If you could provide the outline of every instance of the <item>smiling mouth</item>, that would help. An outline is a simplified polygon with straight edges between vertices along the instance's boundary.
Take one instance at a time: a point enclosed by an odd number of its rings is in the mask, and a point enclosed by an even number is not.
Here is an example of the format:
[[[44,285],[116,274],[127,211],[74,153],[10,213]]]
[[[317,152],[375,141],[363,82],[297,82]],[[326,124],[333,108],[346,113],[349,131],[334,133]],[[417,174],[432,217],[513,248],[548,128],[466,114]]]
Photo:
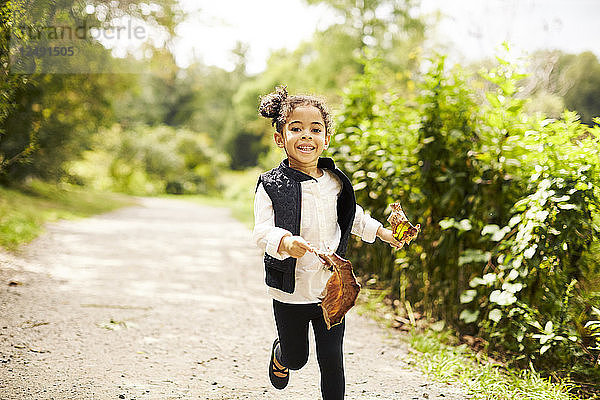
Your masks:
[[[314,146],[306,145],[300,145],[302,146],[298,146],[297,149],[302,152],[310,152],[314,150],[315,148]]]

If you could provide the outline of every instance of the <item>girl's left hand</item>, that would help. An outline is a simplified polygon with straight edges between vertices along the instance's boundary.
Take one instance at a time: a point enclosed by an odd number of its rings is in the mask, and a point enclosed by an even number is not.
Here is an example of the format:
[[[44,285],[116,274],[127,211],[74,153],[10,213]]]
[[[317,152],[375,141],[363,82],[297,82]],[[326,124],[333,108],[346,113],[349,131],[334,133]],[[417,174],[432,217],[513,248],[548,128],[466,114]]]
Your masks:
[[[389,229],[385,228],[382,225],[377,231],[377,237],[378,237],[383,241],[388,243],[393,247],[397,249],[399,249],[403,247],[404,243],[398,240],[393,236],[393,232]]]

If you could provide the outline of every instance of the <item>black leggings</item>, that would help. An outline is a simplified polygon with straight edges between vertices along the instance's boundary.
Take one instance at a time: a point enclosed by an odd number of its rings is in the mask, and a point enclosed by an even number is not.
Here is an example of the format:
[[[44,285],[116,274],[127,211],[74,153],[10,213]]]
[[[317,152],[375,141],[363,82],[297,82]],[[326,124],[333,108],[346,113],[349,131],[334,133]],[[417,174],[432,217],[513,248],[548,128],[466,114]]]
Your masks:
[[[321,373],[321,391],[323,400],[340,400],[344,399],[345,385],[343,358],[343,341],[345,322],[335,326],[328,331],[323,317],[322,310],[319,304],[289,304],[273,300],[274,315],[279,337],[282,355],[281,362],[291,370],[299,370],[307,363],[309,352],[308,325],[311,320],[315,337],[317,358]]]

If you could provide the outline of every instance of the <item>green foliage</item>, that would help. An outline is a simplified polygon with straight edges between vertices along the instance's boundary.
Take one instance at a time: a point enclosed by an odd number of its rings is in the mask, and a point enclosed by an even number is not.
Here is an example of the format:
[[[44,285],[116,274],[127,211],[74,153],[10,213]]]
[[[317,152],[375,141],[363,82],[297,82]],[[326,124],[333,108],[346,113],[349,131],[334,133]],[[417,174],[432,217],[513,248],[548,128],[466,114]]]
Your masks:
[[[142,73],[130,77],[128,90],[117,93],[114,97],[115,120],[126,128],[139,124],[152,126],[163,125],[185,128],[194,131],[208,133],[217,147],[223,148],[225,143],[224,133],[229,120],[233,118],[232,107],[233,96],[241,83],[246,79],[243,54],[238,56],[242,58],[234,71],[228,71],[212,66],[207,66],[200,62],[196,62],[184,69],[177,66],[174,56],[166,50],[156,50],[150,59],[137,63]]]
[[[421,370],[433,380],[460,386],[460,390],[469,398],[485,400],[510,399],[520,399],[535,400],[542,399],[555,400],[559,399],[574,400],[581,398],[574,392],[580,391],[579,387],[567,378],[547,377],[531,368],[516,369],[487,357],[485,353],[470,347],[464,342],[480,344],[482,340],[471,337],[463,337],[460,341],[454,331],[445,328],[445,321],[430,322],[423,318],[417,319],[411,318],[408,335],[397,335],[398,339],[407,341],[410,346],[410,352],[407,362]],[[389,289],[372,289],[385,282],[372,278],[363,283],[356,307],[359,314],[365,314],[388,327],[398,321],[399,302],[388,297]],[[404,330],[406,325],[401,324]]]
[[[69,57],[37,58],[34,65],[27,65],[28,61],[17,57],[19,45],[44,46],[46,38],[31,38],[25,32],[36,31],[41,27],[75,26],[106,26],[115,18],[120,18],[126,15],[142,20],[155,30],[171,34],[182,15],[177,2],[173,0],[164,0],[151,6],[132,0],[108,3],[97,1],[80,2],[64,1],[38,1],[34,2],[14,1],[3,2],[0,9],[0,182],[16,184],[29,176],[57,181],[64,176],[63,163],[78,157],[89,144],[89,138],[94,131],[112,123],[112,97],[128,85],[130,79],[126,76],[88,73],[116,70],[117,60],[112,58],[110,49],[106,49],[90,35],[77,41],[78,57]],[[85,6],[95,6],[95,12],[88,14]]]
[[[353,58],[343,65],[361,66],[357,61],[357,55],[364,55],[366,51],[375,51],[390,68],[397,70],[409,69],[413,60],[407,56],[409,49],[424,39],[425,25],[422,19],[415,17],[415,10],[419,5],[418,1],[410,0],[397,1],[385,0],[307,0],[307,4],[325,4],[335,11],[340,18],[340,22],[331,26],[323,33],[327,41],[322,42],[317,51],[328,53],[316,58],[319,62],[313,63],[317,68],[320,64],[331,65],[332,60],[340,59],[340,47],[349,50],[345,55]],[[330,71],[325,76],[331,77],[331,71],[342,71],[338,68]],[[337,57],[330,56],[335,53]]]
[[[229,156],[231,168],[242,169],[257,164],[258,155],[266,150],[261,131],[257,132],[252,123],[244,124],[239,122],[250,120],[256,122],[256,111],[258,94],[244,100],[244,106],[234,109],[235,95],[242,84],[248,80],[246,72],[246,55],[247,49],[243,44],[239,43],[232,53],[236,60],[234,71],[227,71],[221,68],[205,65],[198,61],[183,69],[176,65],[174,56],[165,50],[155,51],[150,59],[138,64],[143,73],[134,75],[130,81],[130,87],[114,96],[115,121],[126,129],[133,128],[137,125],[159,126],[164,125],[208,134],[214,146]],[[248,104],[252,105],[249,113]]]
[[[233,111],[226,129],[227,151],[231,159],[231,168],[238,169],[256,165],[265,155],[272,143],[273,129],[266,120],[257,119],[257,110],[260,96],[269,93],[279,84],[287,85],[290,93],[315,93],[325,98],[333,110],[340,104],[340,89],[355,75],[363,72],[364,64],[360,58],[379,55],[382,66],[395,77],[418,68],[418,46],[424,39],[424,23],[412,12],[417,2],[410,0],[400,2],[387,0],[353,1],[307,0],[309,5],[322,4],[328,6],[338,14],[337,22],[324,30],[316,32],[310,40],[302,43],[294,51],[282,50],[274,51],[268,60],[266,70],[257,76],[250,77],[240,85],[234,96]]]
[[[600,309],[592,306],[592,312],[597,319],[586,322],[584,327],[589,334],[590,342],[591,342],[590,347],[591,350],[598,352],[600,351]],[[597,353],[596,358],[596,364],[600,364],[600,353]]]
[[[519,97],[519,84],[523,79],[516,66],[499,57],[493,69],[481,71],[476,80],[458,69],[448,70],[443,57],[438,57],[417,84],[418,96],[412,96],[407,83],[400,89],[390,79],[378,59],[365,59],[365,73],[357,77],[346,90],[333,151],[354,182],[358,202],[380,220],[386,220],[388,203],[400,200],[412,223],[421,223],[422,229],[417,241],[393,256],[385,245],[368,248],[355,241],[351,256],[362,273],[375,274],[389,283],[394,297],[408,301],[427,315],[444,319],[465,332],[477,332],[489,341],[489,351],[502,351],[512,362],[556,370],[565,375],[598,375],[593,368],[598,354],[585,328],[591,307],[598,298],[585,289],[597,276],[590,265],[600,259],[591,252],[600,232],[597,223],[600,189],[599,130],[580,123],[576,114],[567,112],[558,121],[529,116],[523,112],[525,101]]]
[[[566,107],[578,111],[586,123],[592,123],[593,118],[600,116],[600,63],[595,55],[591,52],[585,52],[575,56],[565,56],[564,59],[571,59],[569,65],[564,70],[563,81],[567,87],[564,97]]]
[[[6,183],[22,181],[27,175],[57,182],[64,174],[63,163],[76,158],[88,147],[91,134],[111,119],[111,110],[107,87],[111,86],[120,87],[119,79],[111,75],[47,74],[36,76],[36,83],[19,89],[14,96],[18,104],[0,126],[7,132],[0,143],[0,152],[9,157],[19,154],[20,150],[31,145],[33,135],[35,139],[35,152],[28,152],[26,162],[7,164],[0,175],[0,180]]]
[[[578,54],[566,54],[557,50],[551,51],[538,51],[533,54],[528,69],[531,73],[522,85],[525,89],[524,95],[533,100],[526,108],[532,111],[541,111],[555,118],[560,116],[564,108],[575,111],[580,115],[583,122],[592,125],[594,117],[600,116],[600,63],[596,55],[589,51]]]
[[[30,27],[35,23],[44,24],[49,18],[48,12],[39,13],[38,20],[34,21],[31,14],[27,12],[27,5],[21,1],[7,1],[0,4],[0,145],[1,145],[9,131],[3,126],[6,119],[12,114],[18,103],[15,98],[16,94],[23,92],[35,81],[29,77],[11,73],[11,42],[12,26],[18,26]],[[0,174],[2,174],[8,166],[26,159],[35,151],[36,129],[31,129],[24,135],[22,144],[18,147],[7,151],[4,147],[0,146]],[[21,38],[23,45],[28,45],[27,38]],[[36,4],[37,9],[45,4]],[[49,3],[44,5],[48,7]]]
[[[96,136],[91,150],[84,152],[82,160],[72,162],[68,167],[72,180],[100,190],[111,190],[135,194],[149,194],[170,193],[174,194],[193,193],[211,193],[220,189],[219,171],[225,161],[222,156],[216,154],[208,135],[164,126],[150,127],[140,126],[124,131],[118,124],[111,128],[100,131]]]

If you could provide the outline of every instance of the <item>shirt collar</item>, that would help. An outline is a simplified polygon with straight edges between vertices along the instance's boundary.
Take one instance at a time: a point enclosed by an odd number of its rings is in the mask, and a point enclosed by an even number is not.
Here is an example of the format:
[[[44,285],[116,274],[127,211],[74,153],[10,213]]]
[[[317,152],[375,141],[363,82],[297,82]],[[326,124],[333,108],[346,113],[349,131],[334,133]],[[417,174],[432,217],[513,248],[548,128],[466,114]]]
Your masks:
[[[295,180],[299,182],[307,181],[312,179],[316,181],[316,179],[305,173],[290,167],[289,164],[289,160],[286,158],[281,162],[280,167],[284,173],[291,177]],[[318,161],[317,167],[327,169],[334,170],[336,166],[332,158],[326,157],[320,157]]]

